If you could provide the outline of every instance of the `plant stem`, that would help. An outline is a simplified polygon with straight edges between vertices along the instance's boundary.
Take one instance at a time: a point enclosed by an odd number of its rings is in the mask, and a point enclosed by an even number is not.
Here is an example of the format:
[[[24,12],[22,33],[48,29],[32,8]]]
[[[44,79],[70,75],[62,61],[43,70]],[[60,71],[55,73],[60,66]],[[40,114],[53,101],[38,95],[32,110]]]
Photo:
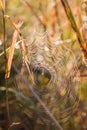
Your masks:
[[[5,16],[4,18],[5,14],[5,0],[3,0],[2,3],[3,6],[2,11],[2,25],[3,39],[3,44],[4,52],[5,66],[5,71],[6,69],[7,59],[6,52],[6,48],[5,35]],[[8,91],[7,80],[5,79],[6,95],[6,104],[7,118],[7,129],[10,130],[10,117],[9,114],[10,116],[9,111],[9,104],[8,95]]]
[[[85,43],[81,34],[78,28],[75,20],[72,12],[69,4],[67,0],[61,0],[61,2],[63,6],[67,16],[71,24],[71,26],[76,34],[77,38],[79,42],[80,47],[82,50],[83,55],[86,60],[87,58],[87,52],[86,43]]]

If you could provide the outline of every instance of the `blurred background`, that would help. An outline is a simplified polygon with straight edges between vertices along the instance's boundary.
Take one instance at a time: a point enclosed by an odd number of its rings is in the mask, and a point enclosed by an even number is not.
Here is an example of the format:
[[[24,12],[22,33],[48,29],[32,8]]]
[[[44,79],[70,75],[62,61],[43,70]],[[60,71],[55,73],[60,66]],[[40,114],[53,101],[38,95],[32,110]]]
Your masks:
[[[26,42],[26,48],[28,61],[27,65],[29,65],[31,73],[28,73],[27,67],[23,63],[23,59],[21,51],[19,44],[16,44],[14,52],[13,60],[12,61],[18,69],[25,79],[29,85],[31,85],[36,93],[42,101],[54,116],[63,128],[65,130],[87,130],[87,66],[83,64],[82,59],[82,52],[78,41],[74,31],[73,30],[69,20],[66,15],[64,8],[60,0],[11,0],[5,0],[5,14],[11,17],[16,24],[19,21],[23,21],[23,24],[20,30],[24,39]],[[35,96],[21,79],[19,75],[15,70],[13,66],[11,69],[11,74],[9,79],[7,79],[8,92],[9,108],[9,118],[10,126],[9,130],[45,130],[43,129],[50,130],[57,130],[58,128],[55,123],[44,110],[40,103]],[[5,64],[4,66],[5,61],[3,51],[4,51],[3,46],[3,36],[2,29],[3,31],[2,16],[1,6],[0,9],[0,130],[7,130],[8,124],[8,119],[6,107],[6,94],[5,81]],[[87,30],[87,0],[67,0],[69,4],[75,20],[77,25],[83,36],[84,41],[87,42],[86,36]],[[5,38],[7,57],[8,57],[9,48],[12,42],[13,33],[15,29],[6,16],[5,19]],[[34,84],[31,82],[33,76]],[[73,63],[75,67],[73,71]],[[18,37],[18,43],[20,41]]]

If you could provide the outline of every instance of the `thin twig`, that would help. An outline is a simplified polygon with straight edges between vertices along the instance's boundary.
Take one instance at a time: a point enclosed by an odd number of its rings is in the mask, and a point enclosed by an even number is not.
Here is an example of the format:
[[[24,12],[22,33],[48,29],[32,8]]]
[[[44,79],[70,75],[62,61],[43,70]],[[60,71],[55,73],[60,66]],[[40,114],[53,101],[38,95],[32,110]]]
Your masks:
[[[4,55],[4,51],[3,50],[0,54],[0,57]],[[22,42],[21,40],[17,42],[14,44],[17,45]],[[8,52],[10,48],[9,46],[7,49],[6,47],[6,52]]]

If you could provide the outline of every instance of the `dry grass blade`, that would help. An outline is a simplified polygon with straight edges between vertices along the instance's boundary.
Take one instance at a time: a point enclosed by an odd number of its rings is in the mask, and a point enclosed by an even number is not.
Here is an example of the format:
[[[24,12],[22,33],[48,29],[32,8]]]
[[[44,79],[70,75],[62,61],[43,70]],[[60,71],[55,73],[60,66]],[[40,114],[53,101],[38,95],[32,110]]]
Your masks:
[[[5,0],[2,0],[3,8],[4,11],[5,9]]]
[[[5,0],[0,0],[0,8],[4,13],[5,7]]]
[[[83,53],[84,59],[82,60],[87,60],[87,50],[86,45],[79,30],[77,26],[76,22],[73,15],[68,2],[67,0],[61,0],[63,6],[67,16],[70,22],[72,27],[75,32],[79,42],[81,48]]]
[[[3,10],[3,5],[1,0],[0,1],[0,9]]]
[[[3,43],[4,53],[5,65],[6,68],[6,61],[7,63],[6,54],[6,49],[5,36],[5,16],[4,18],[5,12],[5,0],[1,0],[3,1],[0,0],[0,7],[2,12],[2,26],[3,38]]]
[[[0,53],[0,58],[3,54],[4,55],[4,51]],[[7,48],[6,51],[7,52],[10,48]]]
[[[13,35],[12,42],[10,47],[8,60],[7,64],[6,69],[5,79],[9,78],[10,74],[10,73],[12,62],[13,57],[14,53],[14,46],[17,40],[18,34],[17,30],[16,29]],[[19,28],[21,27],[22,23],[20,23],[16,26]]]
[[[26,52],[25,47],[26,43],[25,43],[24,39],[20,30],[16,24],[10,16],[6,15],[4,16],[8,18],[10,22],[16,30],[18,34],[20,39],[22,42],[22,44],[20,45],[23,57],[24,58],[26,58]],[[21,21],[20,23],[22,26],[23,22],[23,21]]]
[[[6,38],[5,40],[6,35],[5,28],[5,16],[4,18],[5,14],[5,0],[1,0],[3,1],[0,1],[0,5],[2,13],[2,27],[3,39],[3,43],[4,53],[4,57],[5,63],[4,61],[5,71],[6,69],[7,60],[6,47],[6,40],[5,42]],[[6,81],[5,79],[6,94],[5,92],[6,96],[5,94],[6,98],[6,104],[7,118],[7,129],[10,130],[10,119],[9,106],[8,93],[7,79]]]
[[[21,40],[15,43],[17,44],[14,45],[17,45],[22,42]],[[0,58],[3,54],[4,56],[4,51],[3,51],[0,53]],[[9,46],[7,49],[6,47],[6,52],[8,52],[10,48]]]
[[[6,19],[7,17],[13,27],[17,30],[18,34],[21,35],[21,33],[15,22],[14,22],[10,16],[6,15],[5,14]],[[21,24],[23,24],[23,21],[20,21]]]
[[[23,60],[25,63],[28,70],[28,72],[30,72],[29,67],[28,67],[26,62],[27,60],[26,51],[25,46],[26,44],[21,32],[19,28],[16,24],[11,18],[12,17],[10,17],[6,15],[5,15],[9,20],[10,22],[16,30],[15,29],[16,33],[17,33],[18,33],[20,40],[21,41],[22,41],[20,45],[21,50],[23,58]],[[9,53],[9,58],[11,54],[12,56],[12,50],[10,54]],[[8,62],[11,62],[10,59],[13,59],[11,58],[10,57]],[[9,70],[6,71],[8,71],[7,78],[9,75]],[[24,24],[22,23],[24,22],[20,22],[20,25]],[[13,43],[15,41],[15,37],[14,36]],[[32,81],[33,81],[33,77],[31,76]],[[9,67],[9,63],[8,64]],[[16,34],[16,35],[17,35],[18,34]],[[13,46],[12,47],[13,49]],[[9,68],[10,70],[10,67]]]

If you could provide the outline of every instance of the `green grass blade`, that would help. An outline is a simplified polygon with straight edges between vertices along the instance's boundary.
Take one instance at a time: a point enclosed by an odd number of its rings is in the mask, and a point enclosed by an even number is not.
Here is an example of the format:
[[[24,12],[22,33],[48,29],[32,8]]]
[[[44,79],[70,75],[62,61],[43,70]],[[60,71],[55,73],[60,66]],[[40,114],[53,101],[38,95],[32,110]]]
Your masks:
[[[71,25],[77,36],[77,38],[79,42],[81,48],[83,49],[84,48],[84,44],[85,44],[81,34],[78,28],[75,20],[72,12],[68,2],[67,0],[61,0],[63,6],[67,16],[71,24]]]

